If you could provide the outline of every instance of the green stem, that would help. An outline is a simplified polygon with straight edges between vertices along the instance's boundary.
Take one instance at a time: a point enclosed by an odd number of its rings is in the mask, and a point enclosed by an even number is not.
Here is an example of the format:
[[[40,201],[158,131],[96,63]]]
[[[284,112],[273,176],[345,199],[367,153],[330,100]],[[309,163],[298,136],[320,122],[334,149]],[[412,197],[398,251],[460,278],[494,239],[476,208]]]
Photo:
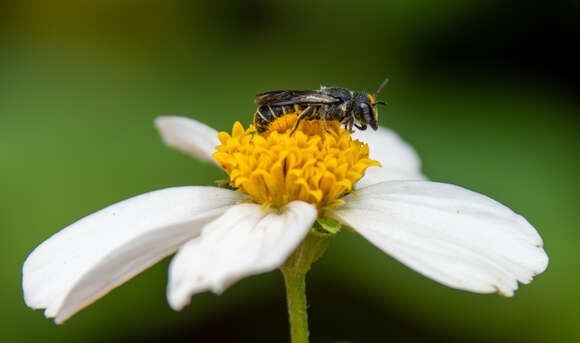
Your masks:
[[[280,268],[284,276],[287,295],[287,300],[291,337],[291,343],[309,343],[309,337],[305,280],[310,267],[324,252],[327,246],[330,235],[311,232],[296,250]]]
[[[307,304],[305,290],[305,284],[306,274],[299,274],[283,273],[284,275],[287,297],[287,302],[292,343],[305,343],[309,342],[309,336],[307,312]]]

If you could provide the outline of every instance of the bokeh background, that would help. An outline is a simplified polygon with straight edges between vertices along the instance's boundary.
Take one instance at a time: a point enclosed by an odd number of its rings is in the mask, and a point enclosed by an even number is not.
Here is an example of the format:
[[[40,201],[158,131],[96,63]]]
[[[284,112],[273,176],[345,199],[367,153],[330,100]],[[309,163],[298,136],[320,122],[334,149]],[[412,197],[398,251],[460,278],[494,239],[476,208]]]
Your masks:
[[[381,124],[393,128],[415,147],[423,161],[424,171],[432,180],[454,183],[491,196],[525,216],[540,232],[551,260],[548,270],[508,299],[495,295],[478,295],[446,288],[408,269],[358,237],[344,231],[334,238],[326,255],[310,272],[308,289],[312,342],[580,342],[579,246],[579,72],[580,7],[578,1],[425,1],[189,1],[117,0],[95,1],[0,1],[0,236],[0,339],[4,342],[221,342],[288,342],[283,282],[279,271],[242,280],[219,297],[208,293],[196,296],[184,311],[172,312],[165,300],[168,258],[59,326],[23,304],[21,286],[21,264],[34,247],[62,227],[105,206],[140,193],[171,186],[211,184],[224,176],[219,170],[163,146],[151,122],[158,115],[190,116],[219,129],[228,130],[236,119],[249,124],[254,110],[253,94],[274,89],[316,89],[321,84],[373,91],[387,75],[392,80],[380,96],[391,105],[381,109]]]

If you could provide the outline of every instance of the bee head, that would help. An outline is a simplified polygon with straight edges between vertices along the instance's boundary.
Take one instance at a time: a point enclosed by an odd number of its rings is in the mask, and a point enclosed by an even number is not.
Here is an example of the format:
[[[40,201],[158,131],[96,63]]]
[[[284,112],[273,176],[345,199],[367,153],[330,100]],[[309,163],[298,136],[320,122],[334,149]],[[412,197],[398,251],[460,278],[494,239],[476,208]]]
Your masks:
[[[354,109],[353,107],[354,117],[355,121],[359,123],[355,126],[361,130],[365,130],[369,124],[374,130],[378,129],[377,119],[378,121],[378,113],[376,109],[376,104],[372,96],[368,94],[361,92],[357,92],[354,96]]]
[[[378,112],[376,108],[377,105],[386,105],[386,103],[381,101],[378,102],[375,100],[378,94],[389,81],[389,78],[386,78],[372,95],[361,92],[357,92],[354,97],[355,105],[354,116],[356,120],[361,124],[356,127],[362,130],[365,130],[368,124],[375,130],[379,129],[377,123],[378,119]]]

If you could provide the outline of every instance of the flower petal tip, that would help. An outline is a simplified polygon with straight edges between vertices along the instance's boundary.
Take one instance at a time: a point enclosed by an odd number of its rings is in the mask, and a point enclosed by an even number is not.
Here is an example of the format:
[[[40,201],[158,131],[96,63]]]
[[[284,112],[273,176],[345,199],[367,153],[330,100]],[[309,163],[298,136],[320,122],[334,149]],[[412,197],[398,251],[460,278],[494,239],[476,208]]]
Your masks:
[[[154,125],[158,130],[164,143],[168,146],[175,148],[180,151],[187,154],[205,161],[216,163],[212,156],[219,141],[217,136],[218,132],[214,129],[200,122],[189,118],[176,116],[164,116],[155,118]]]
[[[176,311],[180,311],[188,305],[189,305],[191,298],[189,295],[186,295],[182,294],[175,290],[172,290],[168,289],[167,294],[167,300],[169,305],[172,309]]]

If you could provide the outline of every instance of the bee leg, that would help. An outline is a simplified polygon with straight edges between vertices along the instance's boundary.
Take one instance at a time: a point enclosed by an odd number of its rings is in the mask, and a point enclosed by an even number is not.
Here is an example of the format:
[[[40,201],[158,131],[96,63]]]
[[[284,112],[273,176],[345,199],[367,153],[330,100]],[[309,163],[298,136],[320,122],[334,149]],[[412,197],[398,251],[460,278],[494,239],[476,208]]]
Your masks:
[[[326,123],[326,119],[325,116],[322,116],[321,119],[323,126],[324,129],[328,134],[335,135],[337,134],[333,131],[330,131],[327,127]]]
[[[299,115],[295,125],[290,135],[291,137],[293,134],[297,129],[302,119],[306,118],[308,116],[312,113],[312,108],[313,107],[309,106]]]
[[[345,126],[343,127],[347,130],[351,131],[351,129],[352,127],[350,118],[346,117],[340,123]]]
[[[344,118],[340,121],[340,125],[344,125],[345,129],[347,124],[347,119],[345,118]]]
[[[352,128],[354,123],[355,122],[351,119],[347,121],[345,125],[345,128],[352,133],[353,132]]]

